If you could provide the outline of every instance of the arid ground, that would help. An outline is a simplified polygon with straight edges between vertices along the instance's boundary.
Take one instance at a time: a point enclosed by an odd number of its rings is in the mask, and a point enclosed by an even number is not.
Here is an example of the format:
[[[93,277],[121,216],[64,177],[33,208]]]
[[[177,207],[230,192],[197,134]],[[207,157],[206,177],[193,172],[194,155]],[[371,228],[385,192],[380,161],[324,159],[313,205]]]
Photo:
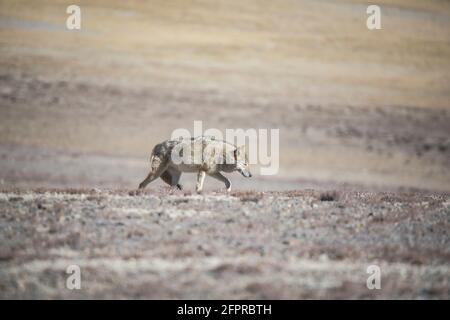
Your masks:
[[[30,192],[4,192],[0,198],[1,211],[0,298],[167,298],[238,299],[361,298],[448,298],[450,293],[450,236],[450,198],[444,195],[392,194],[361,192],[317,192],[309,190],[294,192],[237,192],[230,195],[211,193],[200,195],[165,190],[140,193],[121,191],[79,190],[70,189]],[[67,267],[75,264],[81,269],[81,290],[66,289]],[[380,266],[381,289],[369,290],[366,285],[370,265]]]
[[[450,94],[450,1],[380,0],[382,30],[368,30],[366,25],[368,1],[262,0],[81,1],[81,31],[66,30],[66,1],[0,1],[0,294],[2,298],[322,298],[449,298]],[[146,192],[136,193],[136,187],[147,173],[152,145],[169,138],[175,128],[193,129],[194,120],[202,120],[204,128],[280,129],[280,173],[272,176],[261,176],[257,165],[252,167],[253,179],[230,173],[234,192],[226,195],[221,184],[207,177],[204,195],[191,194],[196,176],[189,174],[182,176],[183,191],[170,190],[159,181],[151,184]],[[70,264],[81,265],[83,289],[74,292],[65,288],[65,268]],[[366,268],[373,264],[381,266],[382,290],[368,290]]]

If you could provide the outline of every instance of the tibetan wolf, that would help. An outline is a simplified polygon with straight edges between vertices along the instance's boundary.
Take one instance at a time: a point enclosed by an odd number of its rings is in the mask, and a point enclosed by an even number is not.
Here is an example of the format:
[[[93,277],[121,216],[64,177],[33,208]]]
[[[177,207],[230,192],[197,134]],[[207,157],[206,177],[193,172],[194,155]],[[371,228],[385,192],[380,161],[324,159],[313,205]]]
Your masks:
[[[145,188],[152,181],[160,177],[163,181],[171,186],[177,186],[181,191],[182,187],[179,183],[180,177],[182,172],[188,172],[197,173],[197,179],[196,190],[199,194],[203,188],[203,184],[206,174],[224,183],[228,192],[231,190],[231,182],[221,172],[229,172],[238,171],[245,177],[252,177],[249,168],[248,160],[243,146],[239,147],[221,140],[215,140],[214,137],[202,136],[195,138],[180,138],[176,140],[167,140],[158,144],[153,148],[150,160],[150,171],[145,180],[140,183],[139,189]]]

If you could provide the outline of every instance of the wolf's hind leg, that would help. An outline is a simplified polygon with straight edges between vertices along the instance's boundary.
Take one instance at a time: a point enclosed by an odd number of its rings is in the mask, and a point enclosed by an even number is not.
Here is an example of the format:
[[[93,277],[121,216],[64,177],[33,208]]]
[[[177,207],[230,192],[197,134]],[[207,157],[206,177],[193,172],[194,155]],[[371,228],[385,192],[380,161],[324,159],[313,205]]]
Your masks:
[[[180,190],[182,190],[182,185],[181,185],[178,183],[180,179],[181,173],[180,171],[169,168],[161,174],[160,178],[165,182],[171,186],[175,186]]]
[[[224,183],[225,183],[226,188],[228,192],[231,191],[231,184],[230,180],[223,175],[219,172],[215,172],[208,175],[210,176]]]
[[[171,186],[172,186],[172,177],[168,171],[169,170],[167,170],[163,172],[160,177],[164,182]]]
[[[170,173],[172,177],[172,185],[177,187],[180,190],[184,189],[183,188],[181,184],[179,184],[180,179],[182,172],[178,170],[170,168],[169,169]]]
[[[158,157],[152,157],[150,173],[147,176],[144,181],[142,181],[139,185],[139,189],[145,188],[148,184],[161,176],[167,168],[168,165],[166,161],[162,160]]]
[[[203,184],[205,179],[206,174],[205,171],[202,170],[198,172],[196,188],[196,192],[199,193],[201,193],[203,188]]]

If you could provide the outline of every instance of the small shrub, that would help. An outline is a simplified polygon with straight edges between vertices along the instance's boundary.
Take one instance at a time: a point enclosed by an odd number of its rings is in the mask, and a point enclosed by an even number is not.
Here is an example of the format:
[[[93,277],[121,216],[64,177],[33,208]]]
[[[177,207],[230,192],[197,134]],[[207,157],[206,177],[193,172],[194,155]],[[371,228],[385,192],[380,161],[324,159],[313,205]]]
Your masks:
[[[334,192],[325,192],[320,194],[320,201],[336,201],[337,199],[337,194]]]

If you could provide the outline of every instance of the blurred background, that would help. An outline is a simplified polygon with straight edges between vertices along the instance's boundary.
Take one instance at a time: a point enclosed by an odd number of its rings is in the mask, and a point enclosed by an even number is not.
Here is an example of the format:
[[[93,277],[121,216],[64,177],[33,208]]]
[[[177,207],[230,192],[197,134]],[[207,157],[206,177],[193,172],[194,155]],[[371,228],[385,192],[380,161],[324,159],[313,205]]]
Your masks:
[[[450,191],[450,1],[385,0],[376,2],[381,8],[381,30],[368,30],[366,25],[368,1],[259,0],[189,1],[78,1],[81,11],[81,30],[66,30],[68,1],[15,1],[0,0],[0,187],[66,187],[135,188],[147,173],[149,156],[153,145],[168,138],[175,128],[193,129],[193,120],[202,120],[204,128],[280,128],[280,170],[277,176],[257,176],[249,180],[236,175],[230,178],[237,189],[273,190],[328,187],[357,189]],[[192,186],[196,176],[184,175],[182,184]],[[205,187],[212,189],[222,188],[221,184],[209,179]],[[159,182],[148,187],[162,186]]]

